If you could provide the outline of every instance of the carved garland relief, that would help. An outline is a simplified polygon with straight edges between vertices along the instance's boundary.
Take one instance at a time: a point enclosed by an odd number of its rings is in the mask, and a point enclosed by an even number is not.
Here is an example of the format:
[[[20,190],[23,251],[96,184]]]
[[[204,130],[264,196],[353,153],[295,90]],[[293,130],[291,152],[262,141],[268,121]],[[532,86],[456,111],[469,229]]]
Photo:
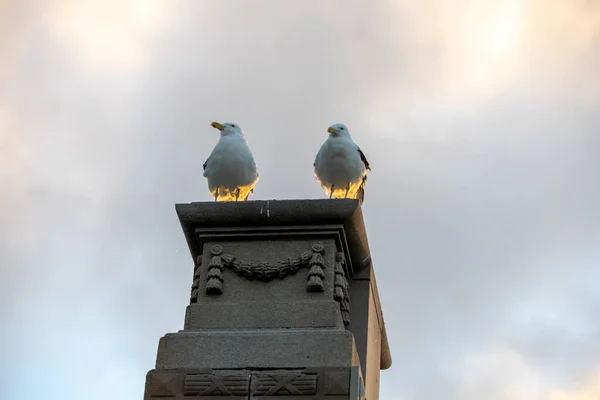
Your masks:
[[[345,262],[344,253],[338,252],[336,255],[336,260],[334,272],[335,272],[334,293],[334,299],[339,303],[343,321],[346,327],[350,322],[350,309],[349,302],[348,283],[343,266]]]
[[[319,242],[311,244],[311,250],[306,251],[297,256],[279,260],[275,263],[241,261],[231,254],[224,253],[223,247],[219,245],[213,245],[210,250],[211,254],[207,272],[205,292],[209,295],[219,295],[223,293],[223,271],[227,268],[233,270],[236,274],[251,280],[259,280],[267,282],[276,278],[282,279],[291,274],[295,274],[300,268],[309,267],[306,288],[307,292],[324,292],[324,270],[326,266],[323,256],[325,252],[325,246]],[[345,262],[344,252],[336,253],[334,272],[335,276],[334,289],[334,299],[339,303],[343,321],[346,326],[350,323],[350,314],[348,288],[348,283],[343,266]],[[197,303],[200,281],[202,256],[198,256],[194,273],[191,297],[191,303]]]

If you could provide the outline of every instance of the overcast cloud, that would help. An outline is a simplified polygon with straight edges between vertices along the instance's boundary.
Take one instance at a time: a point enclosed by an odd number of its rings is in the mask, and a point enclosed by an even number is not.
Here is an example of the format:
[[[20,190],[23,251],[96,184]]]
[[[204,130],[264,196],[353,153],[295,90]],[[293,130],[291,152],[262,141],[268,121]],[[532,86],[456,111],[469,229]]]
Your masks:
[[[154,366],[159,336],[182,329],[192,263],[172,204],[211,200],[200,168],[218,137],[211,120],[240,123],[258,162],[261,178],[252,199],[322,198],[324,194],[312,175],[312,161],[331,124],[345,122],[372,164],[363,207],[395,365],[381,375],[382,400],[592,400],[600,397],[600,76],[600,2],[580,0],[268,1],[4,0],[0,5],[0,312],[0,391],[1,399],[133,399],[142,397],[145,373]]]

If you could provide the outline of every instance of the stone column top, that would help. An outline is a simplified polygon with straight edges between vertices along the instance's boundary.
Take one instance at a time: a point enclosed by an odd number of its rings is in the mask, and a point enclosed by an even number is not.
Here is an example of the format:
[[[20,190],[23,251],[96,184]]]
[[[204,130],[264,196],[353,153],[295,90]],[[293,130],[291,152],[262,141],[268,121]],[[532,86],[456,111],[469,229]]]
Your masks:
[[[343,226],[352,259],[347,261],[353,264],[353,271],[371,267],[370,253],[361,210],[357,199],[317,199],[315,200],[266,200],[239,202],[197,202],[185,204],[176,204],[176,210],[194,260],[199,253],[199,244],[195,236],[195,228],[229,228],[233,230],[238,228],[311,226],[334,225],[338,224]]]
[[[185,204],[176,204],[176,211],[194,261],[201,252],[200,243],[197,236],[197,229],[212,229],[231,232],[250,231],[257,228],[262,230],[271,228],[278,232],[283,232],[305,227],[318,227],[331,226],[343,231],[345,250],[351,279],[360,279],[369,280],[374,293],[378,319],[381,331],[381,369],[387,369],[391,364],[391,357],[381,309],[361,207],[357,199],[316,199],[312,200],[261,200],[241,202],[197,202]]]

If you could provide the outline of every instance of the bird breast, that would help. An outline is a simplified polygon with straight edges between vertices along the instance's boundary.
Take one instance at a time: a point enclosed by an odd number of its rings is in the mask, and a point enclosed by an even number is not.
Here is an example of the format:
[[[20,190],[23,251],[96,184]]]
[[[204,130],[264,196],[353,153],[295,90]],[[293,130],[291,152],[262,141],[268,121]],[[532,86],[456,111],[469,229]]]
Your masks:
[[[333,138],[326,141],[321,148],[318,154],[315,163],[315,173],[320,181],[328,185],[345,185],[350,182],[355,182],[362,179],[365,168],[360,157],[357,146],[351,141],[341,138]]]
[[[222,137],[217,144],[209,157],[204,175],[209,179],[209,186],[218,185],[226,187],[235,187],[249,184],[255,181],[257,177],[256,165],[251,152],[246,142],[243,138],[231,137]]]

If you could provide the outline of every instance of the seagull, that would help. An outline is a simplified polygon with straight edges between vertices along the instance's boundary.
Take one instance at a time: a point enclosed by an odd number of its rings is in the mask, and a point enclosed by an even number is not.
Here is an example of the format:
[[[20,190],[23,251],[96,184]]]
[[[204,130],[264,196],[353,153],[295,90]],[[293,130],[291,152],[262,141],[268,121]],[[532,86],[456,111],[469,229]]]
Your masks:
[[[247,201],[249,195],[253,192],[259,176],[253,156],[240,127],[233,123],[226,123],[212,122],[211,126],[220,131],[220,139],[203,165],[203,176],[207,178],[209,191],[216,201]]]
[[[364,154],[352,139],[349,131],[346,125],[342,124],[334,124],[328,128],[329,136],[322,146],[317,154],[313,165],[316,178],[330,198],[358,198],[361,204],[364,200],[364,188],[367,178],[366,170],[370,170],[370,166]]]

